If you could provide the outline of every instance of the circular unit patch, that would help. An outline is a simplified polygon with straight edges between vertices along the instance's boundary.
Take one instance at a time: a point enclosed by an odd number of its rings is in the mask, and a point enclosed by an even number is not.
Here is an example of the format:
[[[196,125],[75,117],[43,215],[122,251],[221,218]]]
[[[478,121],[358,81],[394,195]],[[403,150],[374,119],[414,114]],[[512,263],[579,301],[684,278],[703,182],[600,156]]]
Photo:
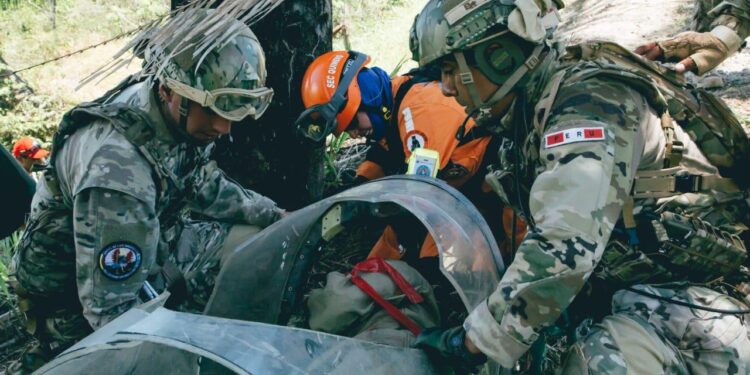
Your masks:
[[[423,176],[431,176],[431,172],[430,168],[424,165],[420,165],[417,169],[416,171],[416,175]]]
[[[413,130],[406,134],[406,143],[405,145],[408,151],[413,151],[418,148],[425,148],[427,144],[427,139],[426,135],[422,132],[417,130]]]
[[[137,272],[141,264],[141,252],[139,248],[133,244],[128,242],[116,242],[106,246],[100,253],[99,260],[99,267],[103,274],[108,278],[117,281],[125,280]]]

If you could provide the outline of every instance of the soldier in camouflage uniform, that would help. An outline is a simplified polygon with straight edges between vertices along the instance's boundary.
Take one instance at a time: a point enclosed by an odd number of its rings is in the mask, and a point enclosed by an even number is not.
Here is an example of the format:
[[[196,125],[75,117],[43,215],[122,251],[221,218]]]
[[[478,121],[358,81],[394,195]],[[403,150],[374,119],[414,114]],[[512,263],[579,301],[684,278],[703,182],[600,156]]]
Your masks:
[[[696,6],[691,25],[691,31],[685,32],[671,38],[657,42],[648,43],[637,48],[635,52],[652,60],[657,59],[664,59],[677,62],[675,68],[678,72],[693,71],[699,74],[703,74],[711,70],[741,48],[745,40],[750,34],[750,0],[698,0]]]
[[[711,147],[710,135],[682,129],[703,122],[684,108],[675,91],[662,90],[662,71],[619,46],[605,43],[584,44],[563,50],[550,41],[562,2],[546,0],[430,0],[415,20],[411,38],[412,51],[420,65],[441,63],[443,93],[457,99],[480,124],[508,139],[499,151],[501,161],[486,177],[487,184],[525,219],[530,228],[492,296],[473,310],[460,328],[424,330],[416,345],[461,371],[472,370],[486,356],[511,369],[543,332],[564,314],[575,322],[596,317],[596,326],[581,324],[561,372],[568,374],[733,374],[750,372],[750,343],[744,314],[749,312],[746,302],[727,294],[729,284],[740,285],[746,250],[738,235],[745,231],[748,211],[745,191],[719,173],[729,155]]]
[[[242,187],[228,178],[209,157],[216,138],[229,133],[232,121],[260,117],[270,102],[273,91],[264,86],[266,77],[265,56],[256,36],[245,24],[231,19],[235,30],[230,39],[208,50],[199,66],[192,46],[186,50],[176,44],[187,45],[183,34],[173,35],[173,43],[165,46],[148,45],[143,78],[131,77],[96,101],[79,105],[65,115],[54,140],[50,165],[37,189],[28,223],[13,262],[13,285],[29,321],[29,327],[41,343],[35,354],[44,361],[146,299],[142,295],[160,291],[179,280],[188,297],[179,305],[188,311],[201,312],[206,303],[220,267],[223,253],[262,228],[279,219],[283,212],[272,200]],[[217,220],[213,222],[187,221],[186,209]],[[27,369],[39,364],[25,363]]]

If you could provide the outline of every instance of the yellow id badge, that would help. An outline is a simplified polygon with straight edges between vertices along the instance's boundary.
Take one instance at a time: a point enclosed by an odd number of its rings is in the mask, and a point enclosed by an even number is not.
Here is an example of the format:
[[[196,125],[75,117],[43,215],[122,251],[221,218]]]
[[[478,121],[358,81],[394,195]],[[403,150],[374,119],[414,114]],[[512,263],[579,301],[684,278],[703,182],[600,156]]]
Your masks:
[[[434,150],[423,148],[415,148],[412,152],[409,158],[406,174],[425,176],[436,177],[438,172],[440,157],[438,152]]]

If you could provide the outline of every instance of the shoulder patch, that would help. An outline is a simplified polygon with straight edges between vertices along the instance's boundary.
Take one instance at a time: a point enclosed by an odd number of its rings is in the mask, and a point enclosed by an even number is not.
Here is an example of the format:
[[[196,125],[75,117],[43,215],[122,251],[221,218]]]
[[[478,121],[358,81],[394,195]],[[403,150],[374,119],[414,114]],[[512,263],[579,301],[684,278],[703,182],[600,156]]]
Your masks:
[[[99,268],[106,277],[112,280],[119,281],[127,279],[137,272],[140,267],[142,255],[140,249],[135,245],[131,243],[118,241],[108,245],[101,250],[99,257]]]
[[[409,151],[413,151],[418,148],[427,148],[427,139],[426,135],[422,132],[418,130],[414,130],[407,133],[406,138],[406,142],[405,146]]]
[[[580,127],[578,128],[573,128],[544,135],[544,145],[545,149],[551,148],[571,143],[605,140],[604,127]]]

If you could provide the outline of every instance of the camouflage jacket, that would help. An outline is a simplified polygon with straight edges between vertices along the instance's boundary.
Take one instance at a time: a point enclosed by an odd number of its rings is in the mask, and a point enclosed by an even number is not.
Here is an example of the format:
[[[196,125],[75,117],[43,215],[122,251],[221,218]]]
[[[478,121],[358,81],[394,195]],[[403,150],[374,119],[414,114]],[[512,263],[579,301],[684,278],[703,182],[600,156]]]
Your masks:
[[[517,186],[501,185],[501,194],[529,220],[530,228],[495,291],[484,304],[477,306],[463,324],[468,336],[479,349],[506,368],[511,368],[537,338],[541,329],[554,323],[581,290],[602,258],[627,202],[633,202],[631,192],[637,172],[661,170],[664,166],[666,137],[658,113],[643,94],[614,76],[588,74],[603,68],[618,69],[609,60],[599,59],[563,65],[546,61],[499,124],[508,133],[518,132],[514,143],[522,146],[500,154],[501,165],[496,168],[520,175]],[[746,207],[742,195],[728,196],[717,193],[690,193],[655,199],[635,199],[635,212],[666,207],[683,212],[701,211],[703,218],[717,225],[732,224],[739,220],[735,214],[738,200]],[[718,172],[683,130],[676,126],[674,135],[685,147],[678,170],[704,176],[716,176]],[[533,110],[535,103],[544,103],[554,84],[559,87],[548,112],[543,114]],[[558,82],[551,77],[564,77]],[[546,121],[538,121],[546,114]]]
[[[739,37],[743,40],[750,36],[750,0],[698,0],[691,26],[691,29],[702,32],[707,32],[718,26],[725,26],[736,32]]]
[[[53,172],[38,185],[29,220],[13,263],[20,294],[44,299],[50,308],[81,309],[93,328],[98,328],[137,303],[137,294],[149,274],[156,272],[171,253],[179,233],[179,218],[185,208],[219,220],[266,226],[278,219],[281,213],[274,202],[229,180],[208,156],[213,146],[201,147],[178,141],[169,130],[161,114],[154,94],[146,83],[139,83],[126,88],[104,105],[83,105],[69,112],[61,125],[61,133],[70,132],[67,136],[57,136],[53,148]]]

